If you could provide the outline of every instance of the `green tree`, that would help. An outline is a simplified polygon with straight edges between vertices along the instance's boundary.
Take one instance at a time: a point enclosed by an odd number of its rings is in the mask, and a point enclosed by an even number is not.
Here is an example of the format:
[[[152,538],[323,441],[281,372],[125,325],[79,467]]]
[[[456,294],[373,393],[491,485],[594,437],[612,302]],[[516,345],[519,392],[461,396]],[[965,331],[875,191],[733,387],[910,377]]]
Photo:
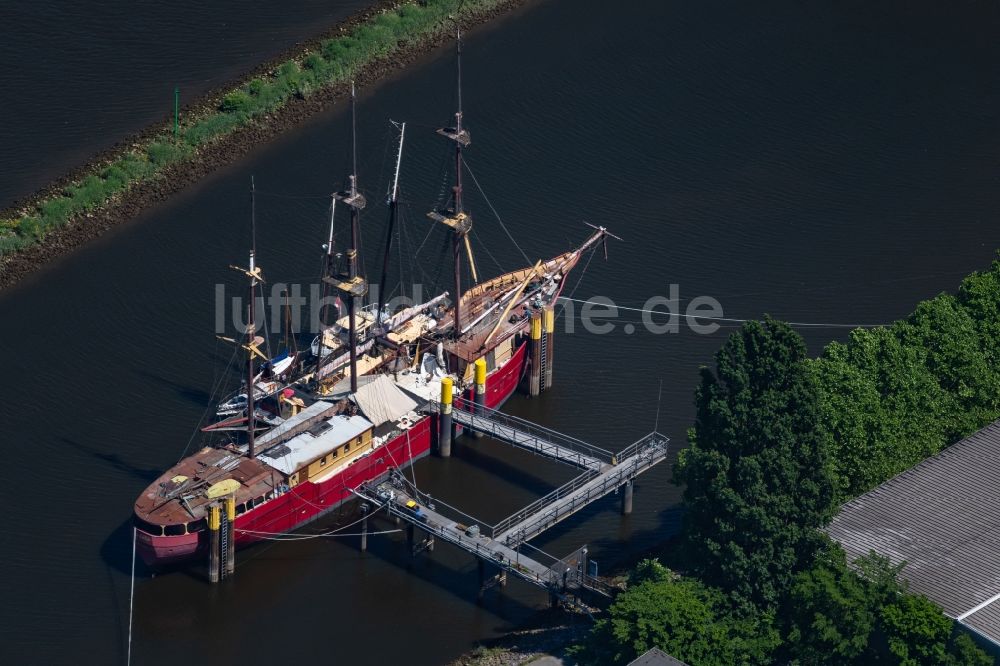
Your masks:
[[[723,595],[692,579],[679,578],[657,563],[646,561],[633,576],[628,589],[620,594],[608,610],[607,616],[597,621],[585,641],[571,650],[571,655],[584,664],[625,664],[655,646],[693,666],[721,666],[766,664],[771,662],[771,653],[778,642],[778,636],[768,615],[752,619],[734,617],[730,614]]]
[[[805,366],[806,348],[803,339],[787,325],[767,317],[763,322],[750,322],[732,335],[716,355],[716,371],[703,367],[701,384],[696,394],[697,418],[689,437],[691,447],[681,452],[674,480],[685,485],[683,537],[691,568],[706,584],[726,590],[743,612],[774,609],[798,572],[808,568],[824,540],[818,529],[827,523],[833,513],[834,485],[826,438],[819,427],[819,396],[814,377]]]
[[[952,630],[952,620],[943,615],[940,608],[924,596],[909,594],[902,594],[881,609],[880,624],[890,653],[901,666],[936,666],[946,663],[948,657],[947,646]]]
[[[925,350],[918,346],[904,344],[901,332],[908,324],[898,324],[892,327],[852,331],[847,344],[831,343],[820,358],[808,364],[817,381],[821,398],[821,418],[824,429],[829,435],[841,496],[852,497],[866,491],[939,450],[945,438],[945,416],[954,411],[954,403],[928,368]]]
[[[796,575],[785,606],[788,624],[788,653],[803,666],[826,664],[851,664],[866,651],[876,620],[871,607],[871,587],[847,566],[845,553],[839,545],[831,542],[819,555],[813,567]]]

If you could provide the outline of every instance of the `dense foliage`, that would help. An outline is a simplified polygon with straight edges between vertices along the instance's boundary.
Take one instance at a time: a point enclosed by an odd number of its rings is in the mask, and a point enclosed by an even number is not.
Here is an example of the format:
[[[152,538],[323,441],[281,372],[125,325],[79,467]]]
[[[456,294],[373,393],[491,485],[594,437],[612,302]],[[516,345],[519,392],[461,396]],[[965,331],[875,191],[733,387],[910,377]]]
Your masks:
[[[994,661],[973,643],[967,634],[956,632],[952,621],[928,598],[910,593],[898,578],[899,568],[873,554],[859,561],[856,568],[847,567],[845,552],[836,544],[827,542],[809,569],[797,573],[783,602],[780,615],[735,613],[724,592],[708,587],[696,579],[677,576],[655,561],[642,562],[627,587],[610,607],[607,616],[597,621],[585,641],[569,651],[581,664],[626,664],[654,646],[692,666],[787,664],[798,666],[865,666],[872,663],[890,666],[989,666]]]
[[[682,453],[675,471],[676,480],[685,484],[682,548],[691,578],[679,577],[653,561],[640,564],[628,586],[573,654],[583,663],[626,663],[654,645],[693,666],[708,664],[889,664],[903,666],[984,666],[995,663],[928,598],[910,593],[899,579],[901,568],[874,553],[848,566],[844,551],[820,532],[838,500],[863,492],[1000,416],[1000,262],[965,279],[957,296],[942,295],[921,304],[908,319],[886,328],[854,331],[847,342],[830,344],[820,359],[807,360],[803,340],[786,325],[769,319],[744,325],[717,352],[715,370],[705,369],[696,395],[697,415],[689,449]]]
[[[402,4],[397,8],[380,14],[353,29],[349,34],[324,41],[319,49],[283,64],[269,75],[256,78],[244,86],[225,95],[217,109],[210,113],[184,119],[177,141],[169,132],[158,136],[144,144],[127,149],[101,170],[70,186],[63,192],[40,203],[34,211],[21,217],[0,220],[0,255],[32,245],[74,217],[91,211],[134,184],[158,176],[165,167],[189,160],[199,147],[222,137],[260,117],[274,112],[294,97],[306,98],[315,90],[350,80],[361,66],[392,53],[402,45],[412,44],[451,28],[456,17],[474,15],[500,5],[503,0],[424,0]]]
[[[726,666],[738,664],[770,664],[770,654],[780,641],[769,616],[749,619],[732,614],[722,592],[706,587],[695,579],[678,577],[655,560],[643,561],[629,579],[629,589],[620,595],[608,611],[608,616],[597,621],[588,640],[570,653],[582,663],[607,664],[626,664],[652,647],[657,647],[690,664]]]
[[[819,529],[834,515],[834,480],[824,437],[819,426],[819,393],[813,377],[805,367],[806,347],[802,338],[784,323],[769,319],[748,323],[731,336],[716,355],[716,370],[702,368],[702,381],[696,395],[697,417],[688,448],[681,453],[674,477],[685,486],[684,540],[692,571],[706,584],[727,590],[742,608],[774,609],[796,573],[809,565],[822,541]]]
[[[957,295],[943,294],[919,304],[913,314],[889,327],[853,331],[846,343],[830,343],[821,357],[808,363],[821,393],[821,418],[837,472],[839,492],[844,499],[863,493],[983,426],[1000,417],[1000,263],[994,262],[989,271],[973,273],[963,281]]]

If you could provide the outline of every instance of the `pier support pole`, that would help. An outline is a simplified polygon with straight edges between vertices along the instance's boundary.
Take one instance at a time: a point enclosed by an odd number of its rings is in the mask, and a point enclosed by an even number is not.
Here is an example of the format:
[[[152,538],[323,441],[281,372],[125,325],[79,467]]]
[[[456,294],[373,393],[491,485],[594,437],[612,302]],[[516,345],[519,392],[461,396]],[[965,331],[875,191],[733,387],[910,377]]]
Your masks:
[[[406,535],[407,533],[407,541],[410,551],[411,555],[414,554],[415,541],[414,526],[411,524],[407,524]]]
[[[532,398],[539,395],[541,389],[542,339],[542,319],[541,312],[536,310],[531,313],[530,330],[530,353],[531,357],[530,361],[529,394]]]
[[[474,381],[475,385],[474,392],[474,396],[475,414],[479,416],[483,415],[486,402],[486,385],[487,365],[485,359],[480,358],[475,361],[474,368]],[[483,433],[473,429],[472,431],[473,437],[478,438],[483,437]]]
[[[477,600],[482,601],[484,597],[486,580],[485,575],[485,565],[482,559],[477,558],[477,564],[479,584],[479,589],[477,595]]]
[[[368,515],[369,507],[367,503],[362,503],[361,508],[363,513],[361,537],[361,543],[360,548],[362,552],[367,552],[368,522]]]
[[[231,577],[235,571],[235,521],[236,515],[235,504],[235,496],[230,495],[224,499],[224,506],[226,514],[226,540],[227,546],[225,554],[226,558],[224,563],[225,569],[224,577]]]
[[[217,504],[213,504],[208,507],[208,525],[210,538],[208,564],[208,577],[210,583],[218,583],[220,578],[220,509]]]
[[[623,486],[622,501],[622,515],[629,515],[632,513],[633,505],[633,490],[634,482],[630,480]]]
[[[544,308],[543,315],[543,325],[545,340],[545,348],[542,384],[543,391],[550,389],[553,383],[554,338],[554,323],[555,317],[553,305],[549,305]]]
[[[440,457],[445,458],[450,457],[451,451],[453,429],[452,425],[453,419],[452,415],[453,387],[453,380],[450,376],[442,377],[441,384],[441,392],[438,441],[438,453]]]

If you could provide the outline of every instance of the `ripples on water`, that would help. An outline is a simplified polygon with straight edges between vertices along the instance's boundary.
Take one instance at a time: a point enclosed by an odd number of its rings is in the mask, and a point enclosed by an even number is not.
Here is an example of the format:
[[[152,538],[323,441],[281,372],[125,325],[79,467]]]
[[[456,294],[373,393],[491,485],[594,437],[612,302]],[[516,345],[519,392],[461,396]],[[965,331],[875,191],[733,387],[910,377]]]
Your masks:
[[[766,10],[720,3],[621,3],[609,14],[606,3],[550,0],[531,4],[515,18],[468,35],[465,113],[474,141],[467,158],[504,220],[532,257],[553,255],[587,234],[582,219],[608,226],[625,239],[589,265],[575,296],[605,295],[633,307],[679,283],[682,300],[710,294],[735,318],[767,313],[801,322],[888,322],[990,261],[1000,241],[997,225],[997,8],[983,3],[922,7],[909,3],[814,8],[792,3]],[[15,381],[0,390],[10,413],[3,436],[10,473],[3,490],[7,512],[1,643],[12,661],[72,662],[83,652],[104,663],[119,659],[127,597],[128,507],[146,483],[181,454],[229,351],[212,340],[214,283],[241,288],[225,266],[244,260],[249,175],[257,177],[260,260],[272,281],[313,277],[326,218],[324,198],[347,167],[345,119],[336,109],[197,185],[0,297],[0,343]],[[475,563],[446,547],[411,562],[398,539],[376,537],[366,558],[349,541],[306,541],[254,549],[241,557],[236,582],[211,589],[192,572],[141,580],[137,590],[137,663],[176,663],[178,658],[272,663],[277,659],[331,657],[354,663],[438,663],[530,616],[546,599],[517,584],[475,606]],[[513,398],[507,409],[607,447],[619,448],[653,428],[660,379],[664,380],[659,426],[680,447],[689,424],[698,365],[707,363],[726,335],[623,333],[620,325],[638,318],[623,313],[611,335],[561,334],[556,339],[556,388],[538,401]],[[440,53],[360,99],[361,183],[373,204],[364,218],[369,273],[374,273],[384,211],[378,206],[389,174],[388,118],[410,121],[403,175],[406,232],[414,245],[427,233],[423,214],[441,187],[445,147],[429,131],[451,112],[453,69],[450,53]],[[423,461],[414,469],[419,485],[492,521],[566,478],[566,471],[486,442],[456,459]],[[611,498],[539,540],[539,546],[560,555],[586,542],[603,569],[672,533],[677,495],[666,464],[640,481],[632,518],[623,524]],[[524,263],[475,193],[476,237],[507,270]],[[206,49],[227,29],[193,20],[189,44]],[[272,35],[271,22],[247,10],[243,33]],[[813,351],[844,330],[804,331]],[[90,54],[82,27],[67,53]],[[32,110],[16,107],[18,122],[36,122]],[[437,238],[424,249],[429,262],[443,246]],[[204,73],[214,75],[219,65],[203,54]],[[79,84],[62,72],[53,76],[64,88]],[[483,272],[500,270],[480,251]]]
[[[128,135],[173,114],[173,88],[180,87],[182,103],[218,86],[297,43],[315,35],[368,3],[363,0],[293,0],[283,3],[222,1],[218,2],[115,0],[96,2],[40,2],[9,0],[0,7],[0,77],[4,98],[0,117],[0,208],[42,186]]]

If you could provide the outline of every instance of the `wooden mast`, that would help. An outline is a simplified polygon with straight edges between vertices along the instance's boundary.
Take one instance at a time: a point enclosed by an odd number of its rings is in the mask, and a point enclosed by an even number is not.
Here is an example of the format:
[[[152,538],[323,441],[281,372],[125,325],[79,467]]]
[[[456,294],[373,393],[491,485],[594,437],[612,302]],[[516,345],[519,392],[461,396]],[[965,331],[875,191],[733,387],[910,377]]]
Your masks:
[[[459,28],[457,32],[457,97],[458,109],[455,115],[456,121],[455,128],[438,128],[437,133],[455,142],[455,184],[453,188],[453,209],[446,211],[428,213],[429,218],[449,226],[453,231],[454,293],[453,338],[457,341],[461,335],[461,259],[462,247],[472,226],[472,218],[464,212],[462,180],[462,149],[471,143],[470,133],[463,128],[463,119],[461,89],[461,32]]]
[[[351,391],[356,392],[358,387],[357,368],[357,335],[356,320],[358,301],[367,291],[367,284],[363,276],[358,275],[359,213],[366,205],[366,199],[357,189],[356,154],[356,95],[354,83],[352,81],[351,96],[352,159],[352,172],[349,178],[349,190],[336,193],[334,197],[348,205],[351,210],[351,246],[345,251],[348,262],[346,275],[341,275],[337,278],[324,278],[327,282],[333,284],[346,298],[348,305],[349,330],[350,378]]]
[[[248,310],[247,343],[252,349],[255,345],[255,296],[256,292],[255,263],[255,186],[253,176],[251,176],[251,190],[250,194],[251,206],[251,248],[249,258],[250,288]],[[248,454],[250,458],[255,458],[255,424],[254,383],[254,353],[249,350],[247,366],[248,373],[247,386],[247,414],[248,436]]]
[[[255,190],[253,178],[251,176],[251,247],[249,257],[249,267],[245,269],[235,266],[230,267],[247,275],[249,279],[249,301],[247,307],[248,315],[246,333],[246,342],[243,346],[247,353],[247,416],[248,454],[252,459],[255,455],[255,424],[254,375],[254,357],[258,356],[263,359],[268,359],[260,350],[259,345],[263,340],[257,338],[255,323],[255,304],[256,288],[259,283],[263,281],[261,270],[256,264],[255,253]]]
[[[398,186],[406,122],[400,124],[400,136],[393,182],[388,196],[389,216],[381,276],[379,286],[379,298],[375,315],[376,319],[375,328],[379,329],[381,325],[382,310],[386,300],[387,276],[393,233],[397,215],[398,203]]]

